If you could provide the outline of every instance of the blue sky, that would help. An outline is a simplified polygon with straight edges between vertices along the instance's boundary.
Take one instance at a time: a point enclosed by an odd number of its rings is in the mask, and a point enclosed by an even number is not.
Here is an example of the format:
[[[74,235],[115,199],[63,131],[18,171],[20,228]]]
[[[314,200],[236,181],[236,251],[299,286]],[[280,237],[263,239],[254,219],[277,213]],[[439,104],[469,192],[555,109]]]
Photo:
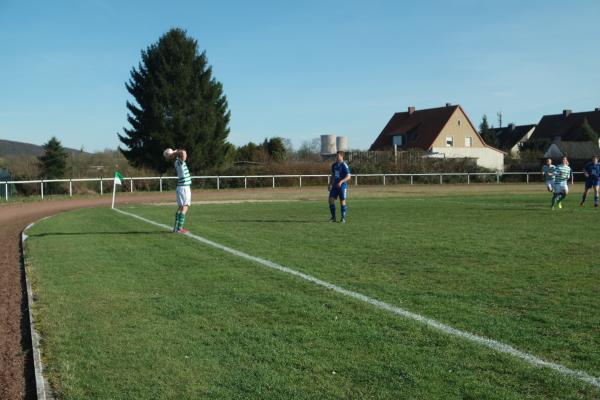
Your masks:
[[[543,114],[559,113],[565,108],[581,111],[600,107],[600,1],[489,1],[477,0],[413,1],[210,1],[129,1],[93,0],[33,1],[0,0],[0,138],[42,144],[55,134],[66,146],[94,151],[118,147],[117,133],[127,124],[125,102],[130,98],[125,88],[131,68],[139,63],[140,52],[172,27],[181,27],[198,40],[201,51],[205,49],[216,78],[223,83],[232,114],[230,141],[238,145],[276,135],[291,139],[295,145],[323,134],[348,135],[352,148],[367,148],[393,114],[412,105],[421,108],[441,106],[448,102],[461,104],[476,126],[485,112],[496,126],[496,111],[503,111],[503,123],[537,123]]]

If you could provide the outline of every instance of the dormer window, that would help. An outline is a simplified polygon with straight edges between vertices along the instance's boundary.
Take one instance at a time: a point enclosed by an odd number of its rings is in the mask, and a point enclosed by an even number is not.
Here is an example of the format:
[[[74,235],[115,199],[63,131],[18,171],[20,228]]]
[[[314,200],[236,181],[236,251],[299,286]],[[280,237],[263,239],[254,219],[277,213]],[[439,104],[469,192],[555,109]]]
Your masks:
[[[393,137],[393,145],[396,146],[401,147],[405,142],[404,135],[396,135],[394,136]]]

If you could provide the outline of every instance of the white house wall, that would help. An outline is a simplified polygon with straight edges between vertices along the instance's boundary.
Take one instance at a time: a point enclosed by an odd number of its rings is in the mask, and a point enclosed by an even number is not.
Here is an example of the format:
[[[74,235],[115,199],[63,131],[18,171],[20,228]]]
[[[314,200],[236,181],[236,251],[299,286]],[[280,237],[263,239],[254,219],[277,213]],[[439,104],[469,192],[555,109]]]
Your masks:
[[[441,153],[445,155],[445,158],[475,158],[479,166],[494,170],[502,171],[504,167],[504,155],[503,153],[493,149],[485,147],[473,147],[469,148],[463,147],[433,147],[432,150],[435,153]]]

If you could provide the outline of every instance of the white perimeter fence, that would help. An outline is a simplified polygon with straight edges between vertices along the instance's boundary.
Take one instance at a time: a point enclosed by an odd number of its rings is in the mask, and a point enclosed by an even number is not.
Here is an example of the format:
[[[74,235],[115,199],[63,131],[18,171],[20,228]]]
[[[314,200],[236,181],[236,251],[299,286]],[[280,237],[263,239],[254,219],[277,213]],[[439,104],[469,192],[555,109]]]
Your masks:
[[[495,173],[436,173],[410,174],[406,173],[372,174],[353,174],[351,184],[358,185],[434,184],[455,183],[469,184],[476,183],[540,183],[543,179],[540,172],[511,172]],[[218,190],[227,188],[284,187],[294,187],[313,186],[329,184],[331,175],[259,175],[237,176],[192,176],[192,188],[210,188]],[[86,182],[86,190],[101,194],[108,190],[112,191],[114,178],[82,178],[18,181],[0,181],[0,195],[8,202],[11,186],[30,185],[29,195],[38,195],[44,198],[45,188],[50,184],[63,184],[60,190],[52,189],[53,194],[67,194],[73,196],[74,186]],[[132,192],[136,191],[136,182],[145,182],[137,185],[139,189],[149,191],[156,190],[160,191],[174,189],[178,177],[168,176],[160,177],[125,177],[123,189]],[[570,182],[575,182],[575,176],[584,174],[580,172],[574,172]],[[90,182],[95,188],[89,190]],[[35,186],[32,190],[31,185]]]

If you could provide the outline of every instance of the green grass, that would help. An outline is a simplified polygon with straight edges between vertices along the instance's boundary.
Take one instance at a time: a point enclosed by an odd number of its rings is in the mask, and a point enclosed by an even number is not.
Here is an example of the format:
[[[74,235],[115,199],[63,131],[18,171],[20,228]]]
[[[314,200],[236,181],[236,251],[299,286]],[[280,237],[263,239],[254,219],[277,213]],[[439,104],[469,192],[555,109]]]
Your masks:
[[[571,398],[599,398],[600,391],[592,386],[444,334],[300,280],[105,209],[70,212],[41,222],[31,229],[27,247],[37,300],[34,311],[44,337],[44,353],[48,374],[60,398],[278,398],[470,398],[474,399]],[[196,234],[440,321],[460,329],[498,340],[543,358],[600,377],[599,265],[595,260],[594,209],[575,209],[573,198],[568,199],[566,209],[550,212],[547,195],[474,195],[419,198],[359,199],[349,202],[349,222],[345,225],[326,223],[328,211],[325,202],[300,202],[193,206],[185,225]],[[124,209],[163,223],[172,224],[174,207],[137,206]]]

